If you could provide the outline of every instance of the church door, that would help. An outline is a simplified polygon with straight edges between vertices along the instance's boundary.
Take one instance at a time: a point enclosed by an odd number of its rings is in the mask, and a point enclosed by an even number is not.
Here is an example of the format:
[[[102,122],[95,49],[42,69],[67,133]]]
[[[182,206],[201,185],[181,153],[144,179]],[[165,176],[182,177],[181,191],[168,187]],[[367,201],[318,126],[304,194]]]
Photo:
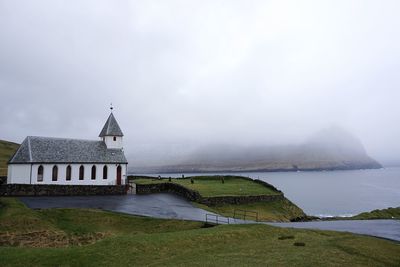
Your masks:
[[[121,174],[122,170],[121,166],[118,166],[117,169],[117,185],[121,185]]]

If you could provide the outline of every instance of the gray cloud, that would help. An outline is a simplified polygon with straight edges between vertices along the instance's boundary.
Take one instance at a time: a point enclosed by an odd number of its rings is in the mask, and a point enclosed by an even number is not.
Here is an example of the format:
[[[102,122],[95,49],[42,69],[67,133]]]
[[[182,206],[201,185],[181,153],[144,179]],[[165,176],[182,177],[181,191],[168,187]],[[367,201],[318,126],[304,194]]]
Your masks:
[[[111,101],[116,107],[115,114],[125,134],[127,153],[140,157],[136,152],[144,153],[150,150],[168,158],[169,151],[190,149],[195,146],[211,143],[267,144],[300,142],[320,129],[335,125],[342,126],[359,137],[371,155],[383,160],[400,160],[399,92],[400,34],[399,2],[394,0],[309,1],[30,1],[0,0],[0,85],[2,104],[0,108],[0,138],[19,142],[27,135],[59,136],[95,139],[108,114],[108,106]]]

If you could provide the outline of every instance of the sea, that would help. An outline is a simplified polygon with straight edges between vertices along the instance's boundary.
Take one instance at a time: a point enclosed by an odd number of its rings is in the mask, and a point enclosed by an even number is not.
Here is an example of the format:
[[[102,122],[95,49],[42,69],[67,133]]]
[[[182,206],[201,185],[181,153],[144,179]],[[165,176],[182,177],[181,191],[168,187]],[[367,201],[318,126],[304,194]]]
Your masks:
[[[341,216],[352,216],[364,212],[391,207],[400,207],[400,167],[394,167],[388,168],[365,170],[325,171],[273,172],[257,172],[211,173],[206,175],[220,175],[227,174],[240,175],[265,181],[273,185],[284,192],[285,196],[305,211],[306,214],[322,217]],[[167,174],[147,174],[152,176],[175,177],[201,175],[205,173],[169,173]]]

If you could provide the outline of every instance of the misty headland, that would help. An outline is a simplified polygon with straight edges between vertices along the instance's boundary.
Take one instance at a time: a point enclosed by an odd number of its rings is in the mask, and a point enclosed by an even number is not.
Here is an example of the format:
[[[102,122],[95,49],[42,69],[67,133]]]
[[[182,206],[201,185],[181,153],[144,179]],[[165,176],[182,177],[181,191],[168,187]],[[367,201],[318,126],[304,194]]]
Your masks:
[[[251,145],[253,146],[218,144],[202,146],[190,151],[185,150],[165,155],[161,157],[153,154],[149,151],[141,151],[143,157],[139,158],[132,156],[130,163],[130,171],[134,173],[153,173],[158,172],[162,173],[219,172],[237,172],[302,171],[339,170],[370,169],[382,168],[382,165],[377,161],[369,156],[363,145],[359,139],[353,135],[339,127],[332,127],[319,131],[300,144],[275,145],[271,146],[265,145]]]

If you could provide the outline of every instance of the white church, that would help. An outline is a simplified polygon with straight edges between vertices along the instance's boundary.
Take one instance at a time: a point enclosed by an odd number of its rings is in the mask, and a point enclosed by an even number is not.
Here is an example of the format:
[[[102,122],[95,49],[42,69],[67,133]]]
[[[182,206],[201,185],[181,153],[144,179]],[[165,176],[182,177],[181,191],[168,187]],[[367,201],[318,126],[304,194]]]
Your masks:
[[[74,185],[122,185],[126,183],[127,169],[127,161],[123,149],[123,134],[112,112],[111,113],[99,135],[100,141],[88,140],[27,136],[24,141],[8,163],[8,169],[7,184],[51,184]]]

